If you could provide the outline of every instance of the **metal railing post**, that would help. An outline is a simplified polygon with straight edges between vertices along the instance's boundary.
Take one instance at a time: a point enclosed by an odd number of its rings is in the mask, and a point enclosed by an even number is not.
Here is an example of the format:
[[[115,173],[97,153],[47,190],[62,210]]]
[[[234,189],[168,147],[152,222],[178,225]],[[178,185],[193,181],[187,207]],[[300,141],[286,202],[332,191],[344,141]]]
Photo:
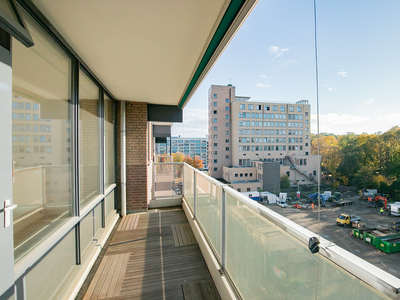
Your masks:
[[[155,183],[156,173],[155,175],[156,171],[156,167],[155,162],[152,162],[152,200],[156,199],[155,198],[155,189],[156,181]]]
[[[45,166],[42,166],[42,172],[41,176],[42,180],[42,204],[45,205],[47,204],[46,193],[46,175]]]
[[[182,197],[186,196],[185,195],[185,175],[184,177],[185,172],[185,168],[184,163],[181,163],[181,167],[182,169],[181,173],[182,179]]]
[[[223,186],[222,185],[221,189],[222,193],[221,198],[221,270],[224,271],[225,269],[226,249],[226,194]]]
[[[196,173],[197,172],[193,171],[193,189],[194,187],[193,194],[193,212],[194,219],[196,218],[197,208],[197,186],[196,177]]]

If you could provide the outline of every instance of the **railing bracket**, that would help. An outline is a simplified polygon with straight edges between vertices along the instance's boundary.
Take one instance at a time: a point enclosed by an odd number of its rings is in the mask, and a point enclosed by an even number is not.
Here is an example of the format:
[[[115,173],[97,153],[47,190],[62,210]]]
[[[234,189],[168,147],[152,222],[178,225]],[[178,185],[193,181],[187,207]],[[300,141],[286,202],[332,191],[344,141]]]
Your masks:
[[[316,237],[312,237],[309,239],[308,246],[309,250],[314,254],[319,252],[319,245],[320,243],[318,238]]]
[[[221,276],[224,276],[224,272],[223,269],[218,269],[219,272]]]

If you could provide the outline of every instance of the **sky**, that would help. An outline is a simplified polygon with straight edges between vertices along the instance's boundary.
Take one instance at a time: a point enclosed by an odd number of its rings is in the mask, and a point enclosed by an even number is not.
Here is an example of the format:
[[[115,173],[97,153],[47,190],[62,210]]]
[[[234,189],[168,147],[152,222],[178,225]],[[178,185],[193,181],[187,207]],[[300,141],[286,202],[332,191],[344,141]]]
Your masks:
[[[400,123],[400,0],[317,0],[317,33],[320,119],[320,131],[343,135],[347,132],[362,133],[370,133],[383,132]],[[206,137],[207,131],[208,106],[207,91],[211,85],[234,85],[238,96],[250,96],[253,101],[264,101],[292,103],[305,99],[310,101],[312,114],[311,131],[317,133],[316,118],[317,112],[315,66],[313,0],[260,0],[256,6],[184,109],[184,122],[172,126],[172,135],[186,137]]]

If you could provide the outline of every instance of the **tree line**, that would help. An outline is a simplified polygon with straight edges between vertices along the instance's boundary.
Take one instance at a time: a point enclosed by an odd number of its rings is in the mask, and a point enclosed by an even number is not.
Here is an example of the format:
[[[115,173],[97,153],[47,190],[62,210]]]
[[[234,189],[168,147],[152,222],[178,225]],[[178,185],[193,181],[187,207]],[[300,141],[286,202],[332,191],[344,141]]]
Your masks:
[[[189,155],[186,155],[186,157],[183,153],[179,152],[177,152],[172,154],[173,158],[173,162],[184,162],[193,167],[197,169],[202,169],[204,166],[202,159],[199,156],[195,156],[194,158]]]
[[[382,193],[389,194],[393,197],[400,196],[400,128],[397,125],[384,133],[380,132],[373,134],[364,133],[359,135],[353,133],[349,133],[342,135],[338,135],[323,133],[319,135],[322,179],[328,182],[331,180],[336,186],[338,184],[355,186],[360,189],[377,189]],[[311,140],[311,153],[317,155],[318,135],[312,135]]]

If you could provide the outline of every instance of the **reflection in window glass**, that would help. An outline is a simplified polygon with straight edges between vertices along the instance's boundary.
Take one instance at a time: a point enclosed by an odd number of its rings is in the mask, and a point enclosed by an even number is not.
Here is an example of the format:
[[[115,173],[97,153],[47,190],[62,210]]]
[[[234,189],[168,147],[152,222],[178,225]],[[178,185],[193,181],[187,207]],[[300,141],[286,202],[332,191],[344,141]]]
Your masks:
[[[115,116],[114,105],[113,100],[109,99],[105,94],[104,101],[104,120],[105,142],[105,188],[114,183],[115,183],[115,151],[114,136]]]
[[[68,274],[72,271],[76,264],[75,249],[75,233],[73,229],[56,245],[54,249],[39,262],[26,276],[26,298],[31,300],[54,299],[60,299],[54,295],[60,285],[65,279],[66,274]]]
[[[18,42],[13,43],[13,54],[12,58],[13,74],[13,98],[19,106],[13,105],[14,113],[19,113],[19,120],[13,119],[13,129],[20,131],[31,131],[32,124],[34,132],[38,130],[42,123],[39,119],[52,119],[48,124],[54,128],[51,142],[46,145],[57,149],[57,153],[47,152],[45,146],[38,147],[39,138],[44,143],[43,136],[34,135],[32,139],[21,135],[17,143],[13,137],[13,161],[15,161],[15,182],[13,186],[13,201],[19,206],[14,211],[14,253],[15,261],[19,260],[33,248],[69,218],[72,210],[71,155],[68,151],[70,135],[68,131],[71,123],[70,115],[69,93],[70,59],[58,48],[52,42],[29,17],[25,16],[26,22],[35,44],[33,47],[27,48]],[[35,108],[32,121],[29,114],[25,114],[26,109]],[[24,145],[19,144],[25,139]]]
[[[79,127],[80,133],[80,194],[81,208],[82,208],[93,199],[100,194],[100,147],[99,128],[100,124],[99,111],[99,89],[87,75],[82,71],[80,71],[79,78],[79,103],[80,113],[79,111],[80,121]]]

